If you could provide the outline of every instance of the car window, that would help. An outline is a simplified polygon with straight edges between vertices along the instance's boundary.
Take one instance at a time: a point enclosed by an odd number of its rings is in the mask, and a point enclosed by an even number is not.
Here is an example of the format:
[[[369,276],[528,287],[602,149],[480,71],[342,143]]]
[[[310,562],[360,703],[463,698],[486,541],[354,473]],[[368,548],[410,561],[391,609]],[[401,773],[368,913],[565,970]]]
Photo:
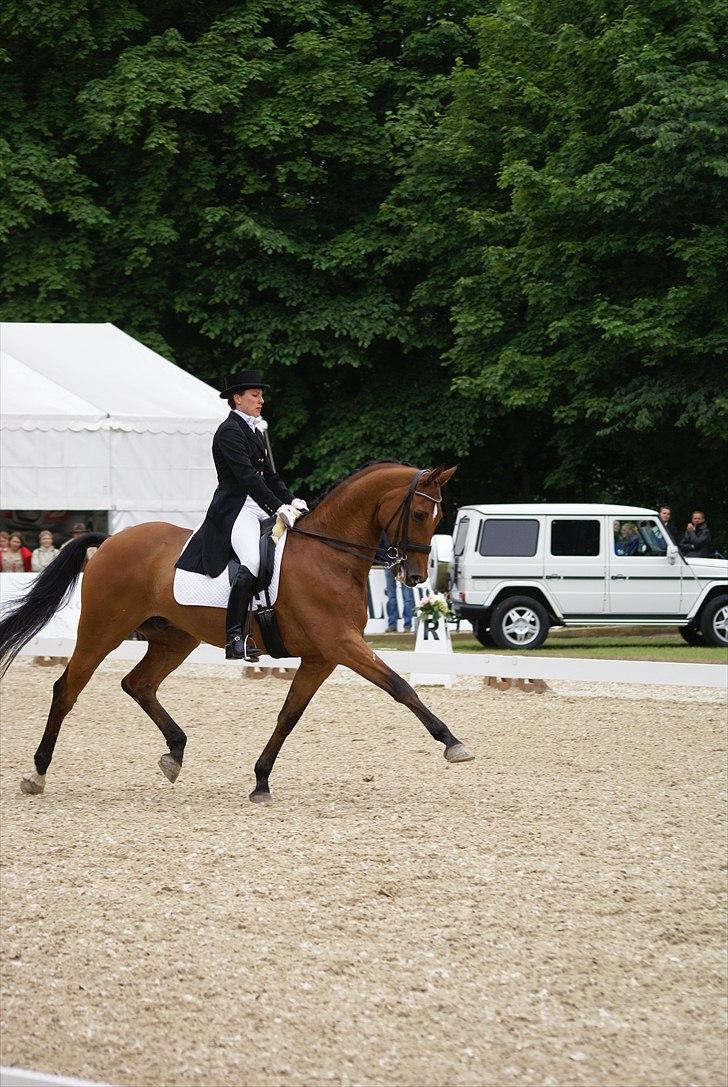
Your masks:
[[[459,522],[456,531],[453,546],[453,552],[454,556],[459,556],[463,554],[470,520],[466,515]]]
[[[478,545],[478,552],[485,557],[530,557],[536,554],[539,530],[539,520],[523,519],[500,519],[490,518],[484,522]]]
[[[600,521],[595,519],[585,520],[552,520],[551,525],[551,539],[550,552],[552,556],[591,557],[600,555]]]
[[[615,555],[627,557],[633,556],[664,555],[667,549],[667,542],[655,519],[615,519],[612,523],[613,546]]]

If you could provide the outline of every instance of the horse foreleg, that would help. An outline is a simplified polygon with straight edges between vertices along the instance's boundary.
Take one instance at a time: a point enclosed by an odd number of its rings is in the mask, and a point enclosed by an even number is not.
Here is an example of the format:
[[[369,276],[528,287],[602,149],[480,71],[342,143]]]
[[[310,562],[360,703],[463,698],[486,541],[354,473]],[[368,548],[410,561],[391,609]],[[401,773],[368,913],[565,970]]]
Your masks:
[[[397,701],[407,706],[419,719],[433,738],[444,745],[444,755],[447,760],[454,763],[470,761],[475,757],[468,747],[457,739],[443,722],[425,706],[413,688],[400,676],[385,664],[362,639],[345,643],[339,653],[339,662],[345,665],[385,691]]]
[[[304,712],[317,690],[334,669],[335,664],[321,660],[304,659],[295,675],[283,706],[279,714],[276,726],[267,744],[255,765],[256,785],[249,799],[255,802],[266,802],[271,799],[268,780],[275,761],[284,742]]]
[[[170,782],[175,782],[180,772],[187,738],[185,734],[157,699],[157,690],[164,679],[182,663],[199,644],[197,639],[179,629],[171,628],[158,634],[148,633],[149,645],[145,656],[121,682],[122,689],[131,696],[158,727],[166,740],[169,752],[162,755],[159,761],[160,768]]]

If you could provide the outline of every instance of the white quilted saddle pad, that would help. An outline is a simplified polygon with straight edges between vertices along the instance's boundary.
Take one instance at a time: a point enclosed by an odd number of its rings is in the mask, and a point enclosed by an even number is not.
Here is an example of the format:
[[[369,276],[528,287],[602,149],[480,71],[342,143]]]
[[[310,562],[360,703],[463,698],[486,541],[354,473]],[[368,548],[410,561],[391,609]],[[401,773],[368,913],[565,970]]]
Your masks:
[[[180,605],[226,608],[230,592],[230,587],[227,567],[218,577],[212,577],[175,568],[173,591],[175,601]],[[268,591],[271,603],[275,602],[278,593],[282,560],[287,534],[285,532],[275,548],[273,576]],[[256,598],[256,606],[265,606],[265,599],[262,594]]]

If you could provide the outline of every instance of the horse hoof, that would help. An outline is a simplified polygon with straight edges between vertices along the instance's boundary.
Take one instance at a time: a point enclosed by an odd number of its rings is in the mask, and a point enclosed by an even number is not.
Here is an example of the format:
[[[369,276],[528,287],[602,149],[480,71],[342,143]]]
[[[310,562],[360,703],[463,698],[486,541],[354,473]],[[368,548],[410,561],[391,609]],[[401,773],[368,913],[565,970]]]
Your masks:
[[[176,782],[182,767],[170,754],[165,753],[161,757],[158,764],[166,778],[172,783]]]
[[[20,786],[22,793],[28,795],[39,795],[43,793],[45,785],[45,775],[41,775],[34,771],[31,773],[23,776]]]
[[[468,762],[474,760],[475,754],[464,744],[459,742],[444,750],[444,758],[449,762],[454,763]]]
[[[272,803],[272,796],[270,792],[257,791],[255,790],[248,795],[251,802],[259,804],[268,804]]]

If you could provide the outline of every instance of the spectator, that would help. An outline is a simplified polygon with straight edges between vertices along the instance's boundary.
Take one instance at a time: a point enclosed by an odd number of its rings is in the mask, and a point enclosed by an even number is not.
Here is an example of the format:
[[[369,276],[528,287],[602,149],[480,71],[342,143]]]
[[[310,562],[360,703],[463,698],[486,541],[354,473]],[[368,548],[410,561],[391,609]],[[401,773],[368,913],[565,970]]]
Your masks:
[[[61,545],[61,549],[64,547],[74,539],[77,539],[85,534],[89,531],[85,524],[78,522],[73,524],[71,538]]]
[[[9,535],[8,548],[2,552],[2,572],[14,573],[31,571],[31,551],[24,544],[24,540],[20,533],[15,532]]]
[[[638,552],[640,545],[640,536],[637,526],[634,522],[628,521],[622,523],[614,521],[615,541],[615,554],[622,556],[631,556]],[[617,526],[620,526],[618,535],[617,532]]]
[[[659,507],[659,518],[663,528],[667,534],[672,543],[677,545],[679,540],[679,533],[675,525],[671,520],[671,508],[664,505]]]
[[[687,524],[685,533],[679,545],[683,554],[695,557],[710,557],[713,553],[713,545],[710,531],[706,523],[704,511],[695,510],[692,515],[691,521]]]
[[[387,603],[387,633],[397,633],[398,627],[399,612],[397,594],[397,585],[394,570],[385,567],[385,588]],[[411,632],[414,612],[414,594],[412,588],[402,583],[404,632]],[[384,553],[389,546],[386,534],[382,534],[379,547]]]
[[[622,554],[620,543],[621,522],[618,520],[614,520],[612,525],[613,533],[613,541],[614,553],[618,555]]]
[[[35,572],[40,572],[59,554],[59,550],[54,546],[54,541],[51,532],[47,530],[42,530],[39,536],[39,547],[33,551],[31,561],[31,569]]]
[[[0,554],[7,549],[9,542],[9,533],[3,529],[0,533]]]

